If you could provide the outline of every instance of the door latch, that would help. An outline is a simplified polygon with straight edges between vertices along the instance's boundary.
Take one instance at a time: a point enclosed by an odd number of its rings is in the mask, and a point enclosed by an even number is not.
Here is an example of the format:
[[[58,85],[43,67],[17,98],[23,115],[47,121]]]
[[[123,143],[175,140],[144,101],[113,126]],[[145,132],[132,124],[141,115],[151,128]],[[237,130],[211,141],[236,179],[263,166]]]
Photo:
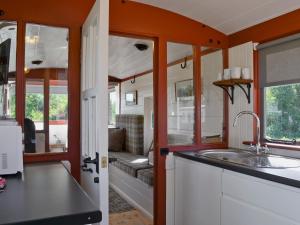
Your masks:
[[[107,158],[108,157],[105,156],[101,157],[101,168],[107,168]]]
[[[89,158],[91,157],[86,158],[83,160],[84,164],[95,164],[96,168],[96,171],[99,175],[99,153],[96,153],[96,158],[94,159]]]

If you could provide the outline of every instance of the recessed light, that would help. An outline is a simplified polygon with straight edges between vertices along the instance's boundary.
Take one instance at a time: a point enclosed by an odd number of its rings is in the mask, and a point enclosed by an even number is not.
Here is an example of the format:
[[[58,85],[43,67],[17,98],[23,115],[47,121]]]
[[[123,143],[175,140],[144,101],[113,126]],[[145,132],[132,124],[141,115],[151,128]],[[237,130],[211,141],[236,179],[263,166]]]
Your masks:
[[[31,63],[35,65],[39,65],[44,62],[43,61],[43,60],[33,60]]]
[[[149,46],[147,44],[143,43],[136,43],[134,46],[140,51],[144,51],[148,49]]]

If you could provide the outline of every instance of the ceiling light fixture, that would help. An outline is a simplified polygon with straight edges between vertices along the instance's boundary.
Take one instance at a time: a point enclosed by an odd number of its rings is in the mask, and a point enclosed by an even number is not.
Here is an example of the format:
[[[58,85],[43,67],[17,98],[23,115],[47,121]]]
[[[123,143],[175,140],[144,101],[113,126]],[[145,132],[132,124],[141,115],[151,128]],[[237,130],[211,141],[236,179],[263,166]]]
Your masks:
[[[44,60],[34,60],[30,62],[34,65],[39,65],[44,62],[42,61]]]
[[[39,36],[36,35],[32,37],[28,36],[26,36],[25,39],[26,43],[33,44],[37,44],[39,41]]]

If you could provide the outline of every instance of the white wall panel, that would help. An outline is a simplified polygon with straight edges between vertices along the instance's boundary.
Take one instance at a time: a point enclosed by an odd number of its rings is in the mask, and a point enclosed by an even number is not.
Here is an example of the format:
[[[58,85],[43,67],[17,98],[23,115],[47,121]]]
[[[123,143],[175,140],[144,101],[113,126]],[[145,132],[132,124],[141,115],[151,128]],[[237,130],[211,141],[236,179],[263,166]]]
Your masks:
[[[244,141],[249,141],[253,140],[253,120],[251,116],[245,115],[239,119],[236,127],[233,127],[233,121],[235,116],[241,111],[246,110],[253,111],[253,85],[252,83],[251,94],[251,102],[249,105],[245,95],[239,87],[235,86],[234,99],[234,104],[229,103],[229,146],[235,148],[246,148],[242,143]],[[253,78],[253,45],[252,41],[247,43],[243,44],[229,49],[229,68],[236,67],[246,67],[250,68],[251,72],[252,80]]]

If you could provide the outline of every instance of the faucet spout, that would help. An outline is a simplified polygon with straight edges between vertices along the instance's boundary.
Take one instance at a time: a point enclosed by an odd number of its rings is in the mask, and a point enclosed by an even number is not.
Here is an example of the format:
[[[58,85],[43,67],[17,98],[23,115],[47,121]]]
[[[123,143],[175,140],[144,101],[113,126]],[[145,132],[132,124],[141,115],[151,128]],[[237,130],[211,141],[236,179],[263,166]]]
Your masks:
[[[257,141],[256,148],[257,154],[260,154],[261,145],[260,138],[261,137],[260,130],[260,120],[258,116],[258,115],[251,111],[242,111],[236,115],[234,119],[233,126],[234,127],[235,127],[239,118],[244,115],[249,115],[253,116],[256,120],[257,137]]]

